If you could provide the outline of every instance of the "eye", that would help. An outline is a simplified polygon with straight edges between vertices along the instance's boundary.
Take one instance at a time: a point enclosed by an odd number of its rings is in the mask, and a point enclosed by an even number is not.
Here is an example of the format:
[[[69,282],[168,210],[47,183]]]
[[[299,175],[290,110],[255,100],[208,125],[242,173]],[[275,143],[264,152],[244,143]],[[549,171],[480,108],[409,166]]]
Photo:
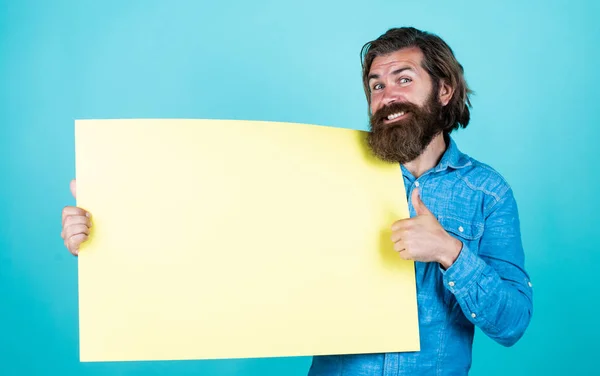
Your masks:
[[[372,90],[381,90],[383,87],[384,86],[380,83],[375,84],[372,88]]]
[[[399,82],[402,84],[406,84],[412,82],[412,79],[411,79],[407,77],[403,77],[401,78],[400,78]]]

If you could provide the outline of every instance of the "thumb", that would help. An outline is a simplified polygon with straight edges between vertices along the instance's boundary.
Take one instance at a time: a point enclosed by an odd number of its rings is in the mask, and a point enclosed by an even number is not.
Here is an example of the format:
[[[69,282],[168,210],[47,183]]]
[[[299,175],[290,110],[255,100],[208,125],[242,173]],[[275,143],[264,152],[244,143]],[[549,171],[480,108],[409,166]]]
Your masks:
[[[76,197],[76,181],[74,178],[70,183],[70,189],[72,194],[75,199]]]
[[[424,203],[421,201],[419,193],[419,189],[415,188],[412,193],[412,203],[414,208],[417,215],[427,215],[431,214],[431,213]]]

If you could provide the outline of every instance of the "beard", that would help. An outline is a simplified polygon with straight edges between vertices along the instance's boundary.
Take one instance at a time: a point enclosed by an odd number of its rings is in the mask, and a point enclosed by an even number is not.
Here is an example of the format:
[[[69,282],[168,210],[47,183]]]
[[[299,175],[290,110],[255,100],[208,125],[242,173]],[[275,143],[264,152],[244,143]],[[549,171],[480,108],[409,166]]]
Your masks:
[[[441,120],[442,106],[432,92],[424,106],[418,106],[410,102],[393,103],[380,109],[370,116],[369,122],[371,131],[367,136],[367,142],[371,150],[376,157],[386,162],[405,164],[417,158],[431,142],[433,138],[442,131]],[[385,123],[388,116],[400,112],[406,113],[401,118]]]

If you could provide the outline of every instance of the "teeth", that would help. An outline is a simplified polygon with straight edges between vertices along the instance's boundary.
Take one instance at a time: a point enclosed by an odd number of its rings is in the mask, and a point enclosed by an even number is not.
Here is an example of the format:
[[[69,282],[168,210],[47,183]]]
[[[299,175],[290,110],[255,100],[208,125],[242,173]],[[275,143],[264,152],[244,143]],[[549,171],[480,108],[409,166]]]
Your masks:
[[[395,113],[388,116],[387,118],[388,120],[392,120],[397,118],[405,114],[405,112],[398,112],[400,113]]]

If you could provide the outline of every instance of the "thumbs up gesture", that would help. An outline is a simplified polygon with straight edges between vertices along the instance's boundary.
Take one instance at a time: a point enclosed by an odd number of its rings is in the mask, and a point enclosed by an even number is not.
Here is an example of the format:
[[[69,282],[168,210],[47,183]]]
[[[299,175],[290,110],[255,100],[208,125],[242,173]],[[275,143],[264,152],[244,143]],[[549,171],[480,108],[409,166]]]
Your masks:
[[[403,259],[425,262],[437,262],[441,264],[444,269],[449,268],[458,256],[462,248],[462,242],[448,234],[439,223],[436,218],[421,200],[418,189],[414,189],[411,198],[412,203],[416,213],[415,217],[394,222],[392,226],[392,234],[391,239],[394,244],[394,248]]]

